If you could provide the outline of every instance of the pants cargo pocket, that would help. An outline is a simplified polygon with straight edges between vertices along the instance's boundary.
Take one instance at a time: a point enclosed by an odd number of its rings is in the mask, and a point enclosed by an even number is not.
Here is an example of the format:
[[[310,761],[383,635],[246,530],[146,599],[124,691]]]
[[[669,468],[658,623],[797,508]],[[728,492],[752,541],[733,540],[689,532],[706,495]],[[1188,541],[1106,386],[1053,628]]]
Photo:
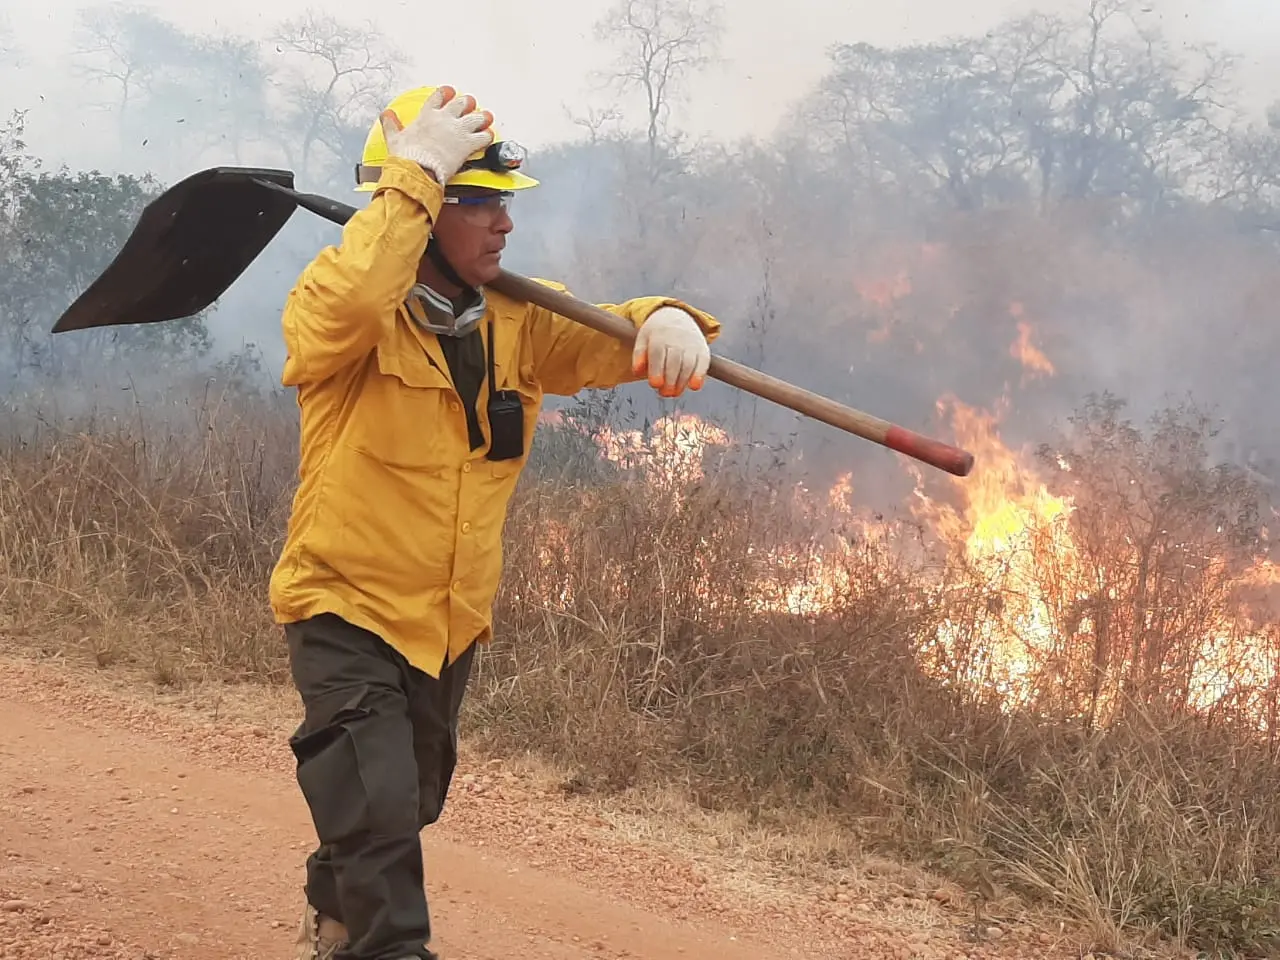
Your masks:
[[[369,722],[372,713],[364,708],[345,708],[337,713],[329,723],[319,729],[297,733],[289,741],[297,763],[297,781],[310,810],[319,841],[324,844],[337,843],[370,829],[370,790],[362,769],[356,730],[360,724]]]

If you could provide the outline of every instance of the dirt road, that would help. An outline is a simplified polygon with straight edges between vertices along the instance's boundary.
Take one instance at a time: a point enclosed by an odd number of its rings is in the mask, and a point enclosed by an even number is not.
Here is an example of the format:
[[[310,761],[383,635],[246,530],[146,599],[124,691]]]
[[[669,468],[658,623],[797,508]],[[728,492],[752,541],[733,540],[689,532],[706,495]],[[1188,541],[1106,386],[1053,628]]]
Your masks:
[[[285,737],[293,720],[284,714],[260,721],[213,719],[211,709],[183,712],[67,668],[0,657],[0,958],[7,960],[142,960],[288,959],[299,905],[300,866],[310,843],[310,823],[294,783]],[[773,889],[715,873],[624,838],[610,839],[608,823],[503,765],[464,771],[441,823],[424,833],[428,883],[439,940],[447,960],[622,958],[732,960],[778,956],[799,958],[1053,956],[1044,938],[1019,946],[1013,933],[997,945],[972,945],[923,909],[918,919],[860,918],[851,907],[819,904],[779,880]]]

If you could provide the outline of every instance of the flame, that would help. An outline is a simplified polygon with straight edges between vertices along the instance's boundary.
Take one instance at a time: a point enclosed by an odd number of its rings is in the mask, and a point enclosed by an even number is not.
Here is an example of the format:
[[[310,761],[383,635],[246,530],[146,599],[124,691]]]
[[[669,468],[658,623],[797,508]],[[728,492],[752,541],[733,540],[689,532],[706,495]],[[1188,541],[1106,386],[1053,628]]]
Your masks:
[[[679,484],[699,480],[704,477],[703,462],[710,447],[728,446],[731,441],[726,431],[691,413],[662,417],[655,422],[648,436],[639,430],[615,431],[605,426],[596,433],[595,440],[605,458],[625,469],[645,468],[648,477],[677,493]]]
[[[1020,362],[1024,368],[1022,387],[1039,375],[1055,376],[1055,368],[1046,355],[1031,342],[1033,331],[1032,325],[1024,319],[1026,309],[1019,301],[1010,305],[1010,314],[1017,319],[1018,338],[1011,344],[1009,354]]]
[[[889,276],[855,280],[855,289],[863,300],[881,308],[888,308],[897,301],[909,295],[912,289],[910,276],[906,268],[901,268]]]
[[[895,327],[893,309],[897,303],[911,295],[913,291],[910,263],[928,264],[937,260],[943,249],[941,245],[924,243],[913,249],[891,249],[883,251],[870,266],[861,265],[866,273],[853,279],[853,286],[859,298],[879,313],[878,324],[867,332],[867,342],[872,343],[885,343],[892,337]],[[917,351],[923,348],[923,344],[915,344]]]
[[[944,487],[931,493],[918,468],[907,467],[917,480],[909,506],[950,561],[938,568],[933,595],[944,599],[948,617],[922,652],[922,667],[935,675],[993,693],[1006,710],[1033,702],[1047,690],[1088,676],[1092,652],[1110,642],[1108,657],[1138,657],[1127,648],[1141,639],[1142,625],[1122,625],[1129,633],[1107,636],[1103,608],[1123,601],[1124,571],[1098,570],[1099,557],[1082,550],[1074,525],[1081,488],[1072,463],[1060,455],[1044,476],[1026,453],[1009,448],[999,430],[1010,403],[1007,396],[987,410],[948,397],[938,403],[958,444],[975,453],[975,469],[966,479],[928,477]],[[803,616],[820,616],[858,602],[857,572],[874,556],[886,562],[900,541],[894,527],[859,510],[853,474],[846,471],[825,492],[795,484],[785,505],[818,532],[781,544],[748,548],[753,571],[746,602],[757,611]],[[656,491],[676,499],[710,470],[710,459],[734,441],[726,430],[687,414],[661,418],[647,431],[601,430],[594,436],[601,456],[625,469],[639,468]],[[1209,709],[1249,687],[1259,689],[1276,681],[1278,658],[1259,651],[1275,650],[1241,606],[1206,614],[1183,702],[1193,709]],[[1280,564],[1261,559],[1230,581],[1239,590],[1263,597],[1280,587]],[[1030,345],[1030,325],[1019,323],[1023,359],[1032,369],[1052,375],[1052,364]],[[570,549],[569,531],[550,525],[543,546],[547,559]],[[712,605],[715,571],[706,569],[704,582],[686,588]],[[1104,693],[1099,710],[1118,710],[1119,689]],[[546,584],[557,602],[568,602],[567,585]],[[622,588],[624,570],[602,570],[599,575]],[[1064,700],[1061,710],[1080,707]],[[1116,563],[1125,563],[1122,543]]]
[[[849,515],[853,514],[852,499],[853,492],[852,481],[852,472],[840,476],[829,492],[827,497],[828,503],[831,509],[842,515]]]
[[[960,506],[935,502],[922,491],[918,471],[914,513],[927,522],[987,588],[988,603],[978,610],[973,623],[946,625],[939,639],[939,650],[948,652],[975,639],[986,646],[985,676],[969,676],[964,679],[992,685],[1009,704],[1024,701],[1029,694],[1034,664],[1052,651],[1054,640],[1052,600],[1040,591],[1037,576],[1041,561],[1051,553],[1064,568],[1076,565],[1076,553],[1068,521],[1074,506],[1071,497],[1052,494],[1003,443],[997,430],[1001,413],[980,410],[954,400],[939,407],[951,409],[952,423],[959,445],[975,453],[975,469],[963,484],[955,484]],[[976,637],[959,637],[961,629],[975,631]]]
[[[935,667],[965,659],[972,671],[961,679],[996,691],[1005,709],[1029,703],[1046,681],[1060,681],[1073,670],[1086,676],[1092,664],[1080,669],[1099,643],[1122,643],[1105,654],[1110,658],[1136,657],[1131,645],[1141,641],[1145,620],[1130,624],[1123,638],[1104,635],[1091,612],[1116,597],[1120,571],[1095,570],[1097,555],[1086,561],[1072,533],[1071,518],[1077,507],[1074,495],[1055,492],[999,436],[1000,413],[975,409],[955,400],[939,405],[949,409],[958,443],[975,453],[976,469],[965,481],[950,481],[959,506],[934,502],[917,483],[915,512],[930,522],[984,589],[961,608],[965,616],[943,626],[933,651]],[[1191,709],[1206,710],[1245,689],[1262,689],[1276,681],[1276,664],[1264,653],[1268,648],[1246,607],[1226,604],[1207,613],[1200,640],[1179,653],[1189,661],[1186,702]],[[1280,566],[1262,558],[1231,580],[1238,590],[1265,591],[1280,585]],[[1104,712],[1119,709],[1119,689],[1098,697],[1097,709]],[[1225,560],[1209,557],[1207,569],[1226,577]],[[1071,473],[1070,464],[1059,457],[1057,464],[1064,475]],[[960,652],[982,649],[982,656],[959,657]],[[973,592],[972,580],[962,588]]]

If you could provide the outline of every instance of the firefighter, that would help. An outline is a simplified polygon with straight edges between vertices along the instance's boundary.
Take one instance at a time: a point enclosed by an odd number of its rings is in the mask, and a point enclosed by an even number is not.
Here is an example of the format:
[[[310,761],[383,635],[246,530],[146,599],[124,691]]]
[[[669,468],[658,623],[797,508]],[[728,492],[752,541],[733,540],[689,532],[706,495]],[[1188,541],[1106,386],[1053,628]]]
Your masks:
[[[601,306],[638,327],[634,347],[529,303],[510,300],[491,289],[512,224],[509,204],[513,195],[538,183],[521,171],[526,151],[499,136],[491,114],[449,86],[415,88],[396,97],[371,126],[356,174],[357,188],[372,197],[345,225],[339,244],[326,247],[302,271],[283,308],[284,385],[295,388],[300,416],[300,475],[283,548],[270,580],[270,605],[284,631],[292,676],[303,705],[303,719],[290,740],[299,783],[319,841],[306,862],[304,913],[297,938],[297,960],[423,960],[434,957],[419,832],[440,817],[457,758],[458,717],[477,645],[491,640],[492,605],[502,572],[501,535],[511,495],[527,459],[543,398],[646,379],[664,398],[702,387],[719,324],[713,316],[670,297],[650,296]]]

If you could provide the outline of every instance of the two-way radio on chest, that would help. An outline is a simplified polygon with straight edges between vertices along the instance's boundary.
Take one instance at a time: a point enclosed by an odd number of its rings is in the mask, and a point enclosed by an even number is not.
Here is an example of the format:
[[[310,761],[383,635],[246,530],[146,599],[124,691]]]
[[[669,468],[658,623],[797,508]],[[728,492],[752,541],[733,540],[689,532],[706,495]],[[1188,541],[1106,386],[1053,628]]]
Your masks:
[[[496,378],[495,361],[496,348],[494,323],[491,318],[488,322],[488,341],[486,347],[486,356],[489,391],[487,414],[490,431],[490,448],[486,458],[495,461],[518,459],[525,454],[524,417],[524,404],[518,391],[500,389]]]

